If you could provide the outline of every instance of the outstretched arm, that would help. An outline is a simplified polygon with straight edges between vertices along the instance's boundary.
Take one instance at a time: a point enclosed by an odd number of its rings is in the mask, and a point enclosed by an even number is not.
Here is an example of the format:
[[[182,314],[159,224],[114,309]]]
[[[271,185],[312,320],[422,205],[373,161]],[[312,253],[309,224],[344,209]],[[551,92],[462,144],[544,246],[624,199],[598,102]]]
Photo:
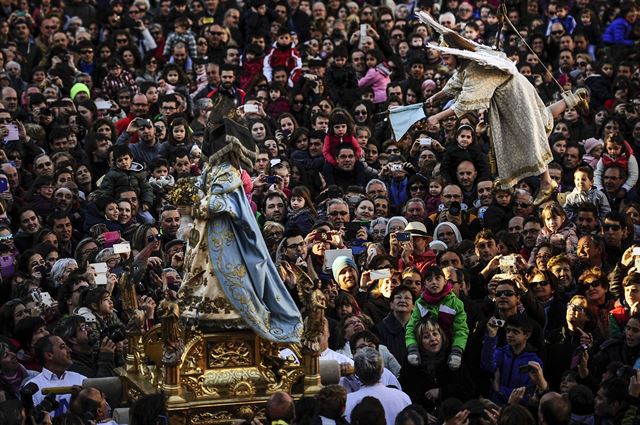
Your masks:
[[[444,110],[428,118],[428,123],[431,125],[435,125],[441,121],[455,114],[455,112],[452,107],[448,109]]]

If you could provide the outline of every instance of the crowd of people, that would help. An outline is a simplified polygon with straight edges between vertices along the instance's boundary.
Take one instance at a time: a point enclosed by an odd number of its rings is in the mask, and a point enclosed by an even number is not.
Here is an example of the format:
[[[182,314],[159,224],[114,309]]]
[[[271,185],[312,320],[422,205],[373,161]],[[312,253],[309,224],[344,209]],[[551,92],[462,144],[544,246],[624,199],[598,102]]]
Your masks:
[[[634,424],[640,419],[640,250],[640,208],[636,152],[640,149],[640,27],[633,1],[504,0],[505,17],[497,0],[386,1],[236,0],[49,0],[37,1],[0,1],[0,424],[85,424],[109,421],[117,402],[91,386],[72,394],[44,397],[39,388],[79,385],[87,378],[114,376],[127,351],[120,279],[131,257],[147,264],[137,292],[146,330],[157,323],[159,303],[179,292],[185,272],[189,209],[173,192],[182,179],[200,176],[213,152],[207,144],[209,114],[225,115],[246,127],[259,150],[254,166],[242,172],[245,192],[257,222],[286,288],[304,315],[304,300],[297,283],[303,272],[321,287],[327,302],[326,317],[320,338],[321,358],[349,365],[338,386],[327,386],[315,397],[295,401],[286,393],[276,393],[267,404],[267,423],[310,424],[593,425]],[[415,17],[417,9],[428,11],[440,24],[473,41],[502,49],[547,106],[580,87],[589,90],[589,109],[568,107],[555,118],[546,149],[539,149],[554,186],[529,176],[509,188],[497,183],[491,130],[507,125],[527,135],[528,117],[483,110],[489,99],[461,98],[457,106],[438,95],[456,90],[455,66],[465,62],[439,53],[437,35]],[[132,407],[131,424],[167,424],[163,395],[142,398]],[[423,102],[426,116],[396,141],[387,113],[394,108]],[[548,202],[534,206],[534,199],[543,185],[557,188]],[[510,161],[502,156],[498,171]]]

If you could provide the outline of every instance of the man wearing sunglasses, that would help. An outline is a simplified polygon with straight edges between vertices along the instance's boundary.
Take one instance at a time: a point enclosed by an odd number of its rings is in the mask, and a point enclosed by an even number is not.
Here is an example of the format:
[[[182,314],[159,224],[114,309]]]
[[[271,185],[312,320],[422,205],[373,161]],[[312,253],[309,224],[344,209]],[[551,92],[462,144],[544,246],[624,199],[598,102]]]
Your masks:
[[[632,241],[629,236],[633,237],[633,227],[631,230],[627,226],[625,217],[621,212],[613,211],[606,214],[602,228],[604,241],[608,259],[611,264],[617,263],[621,259],[622,254]]]

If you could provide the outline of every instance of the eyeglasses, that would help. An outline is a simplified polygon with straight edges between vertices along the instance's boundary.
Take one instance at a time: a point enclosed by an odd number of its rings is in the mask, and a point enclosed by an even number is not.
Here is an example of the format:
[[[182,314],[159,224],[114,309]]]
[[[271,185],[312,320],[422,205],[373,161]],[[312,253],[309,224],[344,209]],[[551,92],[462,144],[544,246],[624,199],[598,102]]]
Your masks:
[[[0,124],[6,124],[11,122],[11,118],[0,118]]]
[[[547,286],[551,283],[549,282],[545,280],[546,281],[539,281],[531,282],[531,286],[534,288],[538,286]]]
[[[137,10],[129,10],[129,14],[134,14],[136,15],[141,13],[141,11]]]
[[[570,309],[577,312],[584,312],[585,310],[585,308],[581,306],[573,304],[569,304],[568,307]]]
[[[426,187],[423,185],[413,185],[415,186],[410,186],[410,190],[415,191],[421,190],[422,191],[426,190]]]
[[[621,228],[621,226],[616,224],[605,224],[602,226],[604,231],[619,231]]]
[[[294,249],[303,248],[305,246],[305,242],[301,242],[297,244],[295,244],[287,245],[287,248],[290,249]]]
[[[584,285],[593,288],[597,288],[602,285],[601,284],[599,280],[595,280],[595,281],[588,282],[584,282]]]
[[[514,204],[515,207],[524,208],[528,208],[532,206],[532,204],[522,202],[518,201],[514,202]]]
[[[510,297],[515,296],[515,292],[511,290],[504,290],[502,291],[496,291],[496,297]]]

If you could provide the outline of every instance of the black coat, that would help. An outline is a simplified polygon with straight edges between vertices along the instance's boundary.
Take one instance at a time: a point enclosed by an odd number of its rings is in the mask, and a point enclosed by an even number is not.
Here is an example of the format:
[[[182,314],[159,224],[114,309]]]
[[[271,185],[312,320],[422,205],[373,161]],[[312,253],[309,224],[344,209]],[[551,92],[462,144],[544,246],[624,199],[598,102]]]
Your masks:
[[[407,365],[402,368],[399,379],[403,391],[411,398],[412,402],[423,406],[427,411],[432,413],[442,400],[452,397],[457,398],[464,402],[476,396],[476,391],[467,368],[464,363],[461,366],[457,371],[452,371],[448,368],[445,357],[438,365],[432,368],[428,368],[425,366],[417,366]],[[436,388],[440,388],[440,395],[439,400],[435,403],[426,399],[425,395],[426,391]]]

